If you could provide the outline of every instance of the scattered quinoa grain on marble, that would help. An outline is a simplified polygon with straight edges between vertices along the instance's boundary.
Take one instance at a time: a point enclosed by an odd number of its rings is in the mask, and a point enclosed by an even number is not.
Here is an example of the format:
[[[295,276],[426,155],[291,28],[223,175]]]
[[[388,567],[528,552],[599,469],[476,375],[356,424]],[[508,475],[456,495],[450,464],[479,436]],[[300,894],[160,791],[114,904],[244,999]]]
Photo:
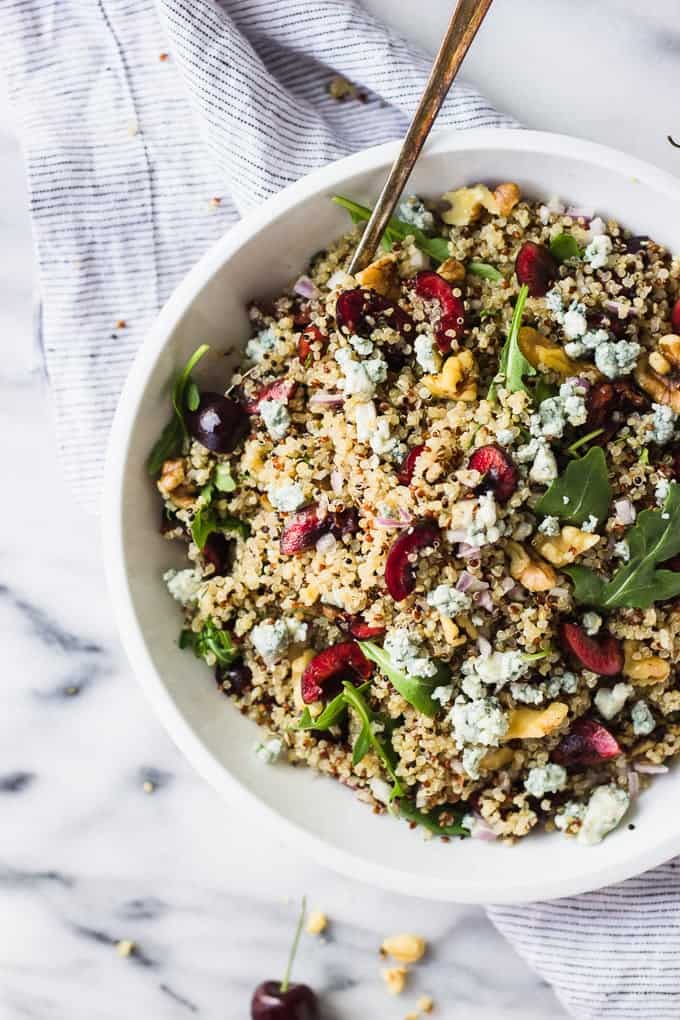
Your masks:
[[[174,384],[178,413],[149,458],[163,508],[162,534],[184,554],[184,567],[168,555],[168,612],[177,612],[180,646],[205,661],[219,690],[262,729],[253,751],[264,768],[304,764],[350,788],[378,814],[393,813],[437,838],[493,837],[512,843],[538,828],[557,829],[586,846],[600,840],[626,817],[630,770],[672,760],[680,750],[680,430],[680,344],[671,319],[680,294],[680,258],[652,240],[634,250],[627,242],[645,223],[622,225],[607,216],[570,216],[563,201],[535,202],[509,182],[493,188],[474,183],[439,196],[408,195],[399,206],[400,230],[369,268],[354,278],[345,269],[358,237],[357,227],[317,252],[288,290],[271,300],[253,295],[243,361],[230,377],[206,354],[200,378],[211,378],[210,391],[200,392],[188,369]],[[663,533],[658,563],[640,565],[641,534]],[[558,264],[548,249],[561,233],[573,236],[579,253]],[[338,98],[360,98],[351,83],[337,77],[328,88]],[[414,961],[406,950],[394,960],[403,966]],[[634,791],[651,781],[642,769]]]

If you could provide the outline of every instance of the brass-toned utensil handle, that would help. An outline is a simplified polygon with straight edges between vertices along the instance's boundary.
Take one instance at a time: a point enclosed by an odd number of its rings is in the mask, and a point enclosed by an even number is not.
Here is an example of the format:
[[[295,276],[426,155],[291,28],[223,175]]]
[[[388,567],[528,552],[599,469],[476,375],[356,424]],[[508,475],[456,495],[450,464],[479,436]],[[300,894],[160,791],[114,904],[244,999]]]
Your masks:
[[[436,58],[424,92],[405,137],[400,151],[392,167],[349,265],[348,272],[354,274],[367,266],[372,259],[437,115],[481,24],[493,0],[459,0]]]

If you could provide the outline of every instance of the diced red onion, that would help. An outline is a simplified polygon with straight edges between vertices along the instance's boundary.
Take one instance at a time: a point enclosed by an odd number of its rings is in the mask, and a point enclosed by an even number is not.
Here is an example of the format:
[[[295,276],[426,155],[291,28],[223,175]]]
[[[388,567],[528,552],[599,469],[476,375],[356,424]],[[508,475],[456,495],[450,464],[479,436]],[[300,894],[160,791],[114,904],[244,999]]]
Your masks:
[[[471,837],[485,841],[492,841],[497,839],[497,835],[480,815],[475,813],[470,829],[470,833]]]
[[[628,787],[628,791],[631,798],[633,799],[638,796],[640,789],[640,785],[639,774],[633,769],[629,769],[627,773]]]
[[[479,556],[480,552],[479,547],[468,544],[462,541],[457,548],[457,555],[462,558],[469,559],[475,556]]]
[[[604,303],[604,307],[610,312],[616,313],[621,318],[627,318],[631,314],[631,310],[629,306],[620,304],[619,302],[612,300],[606,300]],[[625,314],[621,317],[620,313],[623,310]]]
[[[386,528],[408,529],[412,525],[412,520],[407,520],[394,518],[380,517],[374,517],[374,523],[377,527]]]
[[[456,584],[456,590],[463,592],[479,592],[489,588],[489,583],[482,581],[466,570],[463,570]],[[476,547],[471,547],[477,550]]]
[[[632,502],[628,499],[621,499],[614,503],[617,521],[622,525],[629,525],[633,524],[636,518],[636,512]]]
[[[512,590],[515,586],[515,581],[510,577],[504,577],[500,582],[500,587],[504,594],[506,594]]]
[[[293,292],[298,295],[310,299],[318,296],[318,290],[312,280],[307,275],[303,275],[298,278],[293,287]]]
[[[490,655],[492,650],[492,646],[490,642],[484,636],[480,635],[477,638],[477,647],[479,652],[481,656],[486,657]]]
[[[643,774],[655,775],[656,774],[664,774],[669,771],[668,766],[644,762],[636,762],[633,767],[638,773]]]
[[[400,518],[405,524],[410,525],[414,522],[414,518],[412,514],[411,514],[403,508],[399,508],[399,512]]]
[[[343,405],[345,401],[343,396],[339,394],[334,394],[323,391],[317,391],[310,396],[309,403],[311,404],[315,403],[321,405],[339,407]]]
[[[476,593],[474,599],[477,604],[488,611],[493,612],[495,607],[490,592],[485,590],[486,591],[480,591]]]

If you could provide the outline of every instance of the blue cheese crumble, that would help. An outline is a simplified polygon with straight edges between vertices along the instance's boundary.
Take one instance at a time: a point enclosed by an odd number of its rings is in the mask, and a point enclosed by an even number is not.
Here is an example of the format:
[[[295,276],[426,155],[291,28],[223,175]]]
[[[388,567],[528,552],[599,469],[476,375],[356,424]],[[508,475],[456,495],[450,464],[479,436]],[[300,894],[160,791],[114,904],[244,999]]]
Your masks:
[[[651,440],[659,445],[664,445],[672,439],[674,434],[677,417],[669,406],[655,403],[652,405],[653,415]]]
[[[662,478],[657,484],[655,488],[655,500],[658,505],[663,505],[670,491],[670,481],[666,478]]]
[[[472,546],[480,547],[497,542],[504,532],[504,525],[498,520],[497,507],[493,493],[489,492],[480,496],[472,513],[472,518],[466,532],[466,543]]]
[[[290,425],[291,421],[285,400],[275,399],[266,399],[260,402],[259,408],[260,414],[270,436],[275,440],[281,440],[286,434]]]
[[[283,748],[283,743],[281,739],[276,737],[272,737],[255,745],[254,752],[256,756],[260,760],[266,764],[273,764],[280,759]]]
[[[276,488],[270,487],[268,491],[268,497],[273,507],[278,510],[284,512],[293,512],[302,506],[305,502],[304,493],[299,483],[286,483]]]
[[[198,568],[188,568],[180,571],[171,568],[163,574],[163,579],[171,596],[183,606],[187,605],[197,600],[198,594],[203,582]]]
[[[595,270],[603,268],[607,265],[608,258],[612,250],[612,242],[610,237],[605,234],[599,234],[594,236],[586,248],[584,254],[584,258],[591,266]]]
[[[479,767],[487,752],[484,747],[468,747],[463,750],[462,759],[462,765],[464,770],[471,779],[476,780],[480,778],[480,774]]]
[[[596,367],[608,378],[615,379],[629,374],[634,370],[640,350],[640,345],[634,341],[618,340],[620,341],[601,343],[596,347],[594,357]]]
[[[590,515],[580,526],[581,530],[587,533],[592,533],[596,531],[598,526],[598,518],[594,515]]]
[[[355,408],[355,421],[357,433],[357,441],[364,443],[368,443],[376,426],[377,418],[377,414],[375,404],[371,399],[357,404]]]
[[[612,551],[613,555],[626,562],[630,559],[630,549],[627,540],[623,539],[613,544]]]
[[[245,350],[245,354],[248,359],[256,363],[261,362],[265,354],[273,349],[277,340],[277,336],[272,327],[269,326],[258,332],[256,336],[250,339],[247,344]]]
[[[594,697],[594,703],[603,718],[607,720],[611,720],[620,712],[628,698],[633,694],[634,690],[631,685],[624,683],[618,683],[612,688],[599,688]]]
[[[586,807],[578,837],[579,842],[586,845],[593,845],[599,843],[611,831],[617,826],[627,811],[630,803],[630,799],[627,793],[617,786],[611,784],[597,787],[593,792]]]
[[[415,338],[414,349],[417,362],[424,372],[435,374],[439,372],[441,368],[441,358],[435,340],[430,336],[426,334],[420,334]]]
[[[354,334],[349,337],[349,343],[359,356],[365,357],[369,355],[373,352],[374,346],[373,342],[369,339]]]
[[[360,362],[355,359],[347,348],[342,348],[335,353],[335,359],[341,368],[344,376],[343,387],[346,396],[354,396],[359,400],[370,400],[375,392],[376,385],[387,378],[387,366],[383,359],[378,357]]]
[[[597,613],[593,611],[587,611],[582,618],[582,623],[587,635],[592,636],[598,633],[602,625],[603,621],[602,617]]]
[[[558,477],[558,466],[554,453],[545,445],[541,445],[538,450],[531,468],[529,472],[529,479],[536,484],[548,484]]]
[[[563,315],[562,320],[562,324],[565,335],[571,340],[575,340],[582,336],[586,333],[588,326],[584,305],[579,303],[573,302],[570,307]]]
[[[410,195],[401,201],[398,212],[399,218],[425,232],[431,230],[434,226],[434,216],[425,206],[421,198],[416,195]]]
[[[631,711],[631,718],[633,727],[633,731],[636,736],[647,736],[654,730],[656,723],[653,714],[648,705],[644,700],[640,700],[633,705]]]
[[[499,690],[509,682],[518,681],[529,671],[530,664],[521,652],[514,650],[502,652],[498,651],[469,658],[462,664],[463,688],[471,697],[481,697],[484,691],[479,684],[490,685],[495,685],[495,691]],[[467,678],[470,682],[466,683]]]
[[[427,678],[436,675],[438,666],[424,653],[420,643],[413,641],[407,628],[399,628],[387,633],[383,645],[384,651],[389,655],[395,668],[412,677]]]
[[[543,703],[544,699],[544,691],[540,686],[529,682],[514,682],[510,684],[510,693],[515,701],[524,704],[539,705]]]
[[[288,618],[281,618],[273,622],[263,622],[255,626],[250,633],[250,639],[257,652],[268,665],[272,664],[281,659],[291,644],[304,642],[307,638],[308,625],[293,617]]]
[[[554,537],[560,535],[561,531],[559,520],[557,517],[549,515],[545,517],[538,527],[538,532],[546,535],[550,537]]]
[[[544,766],[538,766],[531,768],[524,783],[524,788],[529,795],[539,798],[543,798],[547,794],[561,791],[567,784],[567,771],[563,766],[555,764],[548,764]]]
[[[441,584],[427,594],[427,604],[437,610],[443,615],[452,618],[469,609],[472,603],[470,596],[463,592],[459,591],[454,587],[446,584]]]
[[[380,417],[376,419],[375,427],[369,441],[373,452],[379,455],[386,455],[392,452],[398,444],[398,439],[390,434],[389,421],[384,417]]]
[[[462,748],[468,745],[498,746],[508,729],[508,720],[497,698],[491,697],[469,701],[459,696],[456,700],[449,716],[452,725],[457,746]]]

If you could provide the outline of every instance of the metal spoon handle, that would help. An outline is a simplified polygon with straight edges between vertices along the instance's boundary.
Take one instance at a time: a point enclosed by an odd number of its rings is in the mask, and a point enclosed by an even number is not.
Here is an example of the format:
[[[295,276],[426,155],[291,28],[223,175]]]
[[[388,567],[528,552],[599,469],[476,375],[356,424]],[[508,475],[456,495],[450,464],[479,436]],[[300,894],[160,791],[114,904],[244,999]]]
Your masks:
[[[348,268],[352,275],[366,267],[371,261],[442,104],[456,76],[464,58],[493,0],[459,0],[436,58],[428,81],[399,153],[391,169]]]

